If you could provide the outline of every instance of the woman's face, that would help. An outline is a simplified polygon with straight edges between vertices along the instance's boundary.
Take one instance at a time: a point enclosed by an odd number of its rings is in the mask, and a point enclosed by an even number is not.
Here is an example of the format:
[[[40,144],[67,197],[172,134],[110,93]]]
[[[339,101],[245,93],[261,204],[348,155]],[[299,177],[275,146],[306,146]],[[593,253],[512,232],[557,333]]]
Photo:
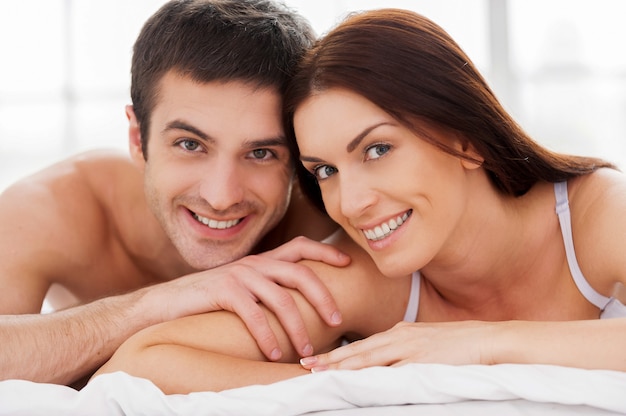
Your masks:
[[[294,127],[304,166],[317,177],[328,214],[361,246],[370,254],[382,272],[389,277],[405,275],[423,267],[435,258],[445,247],[462,217],[468,192],[465,180],[465,163],[424,140],[373,103],[361,96],[348,90],[335,88],[316,93],[299,106],[294,117]],[[418,128],[439,141],[461,150],[461,142],[448,132],[421,124]]]

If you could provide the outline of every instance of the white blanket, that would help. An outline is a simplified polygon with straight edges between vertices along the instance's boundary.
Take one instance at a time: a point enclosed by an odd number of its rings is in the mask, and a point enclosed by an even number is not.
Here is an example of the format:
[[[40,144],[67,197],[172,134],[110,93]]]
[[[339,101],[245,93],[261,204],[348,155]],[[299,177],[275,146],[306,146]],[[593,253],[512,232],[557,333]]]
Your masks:
[[[99,376],[80,391],[63,386],[16,380],[0,381],[0,415],[26,415],[30,416],[73,415],[251,415],[286,416],[317,412],[326,415],[339,415],[410,414],[399,411],[417,408],[430,411],[426,414],[476,414],[502,414],[504,407],[491,405],[506,404],[506,410],[518,409],[514,414],[543,414],[547,410],[551,410],[550,414],[626,414],[626,372],[584,370],[562,367],[538,365],[452,366],[432,364],[413,364],[398,368],[376,367],[355,371],[330,371],[308,375],[264,386],[252,386],[224,391],[219,393],[206,392],[183,395],[165,395],[151,382],[119,372]],[[449,404],[452,413],[447,413],[435,405]],[[362,408],[362,413],[357,412],[354,408]]]

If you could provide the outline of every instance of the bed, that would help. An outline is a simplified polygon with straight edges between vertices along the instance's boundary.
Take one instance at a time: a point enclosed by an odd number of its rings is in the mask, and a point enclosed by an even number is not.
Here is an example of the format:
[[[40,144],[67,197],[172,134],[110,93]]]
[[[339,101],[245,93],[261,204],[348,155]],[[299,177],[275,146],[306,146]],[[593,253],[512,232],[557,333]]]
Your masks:
[[[218,392],[205,392],[182,395],[165,395],[150,381],[119,372],[99,376],[80,391],[64,386],[16,380],[0,381],[0,415],[150,415],[271,415],[362,416],[381,415],[390,416],[413,415],[613,415],[626,414],[626,372],[598,370],[586,370],[544,365],[518,365],[508,364],[489,366],[476,365],[456,366],[433,364],[413,364],[400,367],[374,367],[356,371],[331,371],[307,375],[269,385],[258,385]]]

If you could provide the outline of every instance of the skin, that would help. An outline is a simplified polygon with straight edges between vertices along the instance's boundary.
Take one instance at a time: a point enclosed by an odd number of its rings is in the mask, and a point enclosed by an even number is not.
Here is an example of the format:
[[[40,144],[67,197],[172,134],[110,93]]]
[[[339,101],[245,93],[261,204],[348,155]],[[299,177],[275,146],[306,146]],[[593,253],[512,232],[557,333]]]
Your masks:
[[[0,358],[0,379],[16,378],[68,384],[94,372],[132,334],[147,326],[188,315],[223,309],[239,313],[266,355],[277,360],[283,354],[258,301],[262,301],[278,315],[299,354],[312,354],[310,339],[292,297],[281,285],[303,292],[328,324],[337,325],[342,318],[328,290],[309,268],[291,263],[306,257],[342,266],[350,259],[332,247],[299,236],[322,239],[337,227],[309,206],[296,189],[291,192],[292,175],[280,123],[280,100],[276,91],[255,89],[239,82],[199,84],[169,73],[162,80],[159,99],[154,110],[148,143],[148,161],[143,160],[138,127],[132,108],[128,106],[130,157],[110,152],[90,152],[60,162],[14,184],[0,195],[0,222],[4,223],[0,239],[0,296],[0,339],[4,348]],[[192,217],[191,211],[216,220],[243,219],[237,226],[226,230],[212,230]],[[45,296],[59,312],[44,315],[38,314]]]
[[[295,111],[294,124],[304,166],[317,176],[329,215],[344,229],[329,242],[351,255],[352,263],[343,269],[306,261],[327,285],[344,314],[341,326],[327,328],[300,298],[296,299],[318,354],[300,359],[291,351],[278,362],[266,362],[235,315],[210,313],[174,321],[145,330],[132,337],[97,374],[119,371],[150,379],[166,393],[224,389],[274,381],[330,369],[357,369],[374,365],[397,366],[415,361],[454,364],[534,363],[626,371],[626,318],[599,320],[599,309],[584,298],[570,275],[555,207],[553,184],[539,183],[522,197],[503,196],[491,185],[475,150],[461,137],[444,129],[421,122],[419,135],[364,98],[344,89],[329,89],[314,94]],[[621,173],[607,169],[569,181],[569,198],[578,263],[592,286],[608,297],[616,284],[626,282],[626,261],[622,252],[626,223],[621,214],[626,210],[626,181]],[[400,322],[409,294],[409,274],[420,269],[421,285],[417,322]],[[365,232],[406,213],[410,213],[395,231],[374,242]],[[425,133],[471,156],[475,163],[449,155],[421,138]],[[341,336],[356,341],[335,349]],[[207,337],[206,333],[220,333],[221,337]],[[284,333],[278,337],[286,344]]]

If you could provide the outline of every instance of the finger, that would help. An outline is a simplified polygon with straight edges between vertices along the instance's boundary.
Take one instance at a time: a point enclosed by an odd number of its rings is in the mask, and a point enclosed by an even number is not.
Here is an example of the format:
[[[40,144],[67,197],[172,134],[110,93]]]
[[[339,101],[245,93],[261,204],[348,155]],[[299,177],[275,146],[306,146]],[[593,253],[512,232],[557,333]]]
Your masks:
[[[309,336],[301,314],[291,294],[283,287],[275,283],[276,280],[281,281],[280,273],[285,273],[284,266],[295,266],[290,263],[279,262],[283,267],[274,274],[271,280],[257,269],[250,267],[237,267],[237,282],[245,287],[245,290],[249,295],[244,303],[241,296],[231,298],[238,303],[232,306],[244,321],[246,325],[264,353],[271,359],[274,357],[266,354],[275,345],[276,335],[269,326],[265,312],[254,302],[254,308],[249,303],[253,299],[262,303],[269,310],[273,312],[296,352],[301,356],[311,355],[313,351]],[[267,261],[263,261],[265,265],[267,268]],[[259,325],[258,330],[254,325]],[[262,316],[258,316],[259,310]],[[269,336],[268,331],[273,335]]]
[[[327,264],[339,267],[345,266],[350,263],[350,257],[332,245],[319,242],[301,236],[293,239],[291,241],[261,255],[267,257],[277,260],[292,262],[296,262],[305,259],[323,262]]]
[[[327,353],[310,357],[306,357],[299,361],[304,368],[311,370],[314,368],[318,370],[322,369],[343,367],[345,362],[349,363],[355,357],[361,356],[361,360],[369,361],[368,355],[374,350],[385,347],[388,343],[383,335],[385,333],[379,333],[369,337],[335,349]]]
[[[255,288],[255,294],[267,309],[273,312],[295,350],[301,356],[308,356],[313,353],[313,349],[308,332],[300,311],[295,301],[290,293],[280,286],[272,285]]]
[[[271,361],[276,361],[280,359],[283,354],[276,336],[270,325],[266,314],[256,301],[249,297],[241,296],[236,303],[234,303],[229,307],[224,307],[224,309],[229,310],[239,316],[254,339],[262,353]]]
[[[311,372],[319,372],[327,370],[356,370],[376,366],[389,366],[394,364],[399,361],[399,354],[402,353],[391,346],[387,345],[388,346],[365,350],[341,360],[333,363],[325,364],[320,363],[311,367]]]
[[[314,308],[322,319],[330,326],[338,326],[342,321],[341,313],[332,295],[326,286],[311,269],[301,264],[282,262],[270,262],[264,259],[263,264],[257,264],[254,268],[270,278],[282,286],[298,290]],[[278,318],[284,318],[280,314]]]

